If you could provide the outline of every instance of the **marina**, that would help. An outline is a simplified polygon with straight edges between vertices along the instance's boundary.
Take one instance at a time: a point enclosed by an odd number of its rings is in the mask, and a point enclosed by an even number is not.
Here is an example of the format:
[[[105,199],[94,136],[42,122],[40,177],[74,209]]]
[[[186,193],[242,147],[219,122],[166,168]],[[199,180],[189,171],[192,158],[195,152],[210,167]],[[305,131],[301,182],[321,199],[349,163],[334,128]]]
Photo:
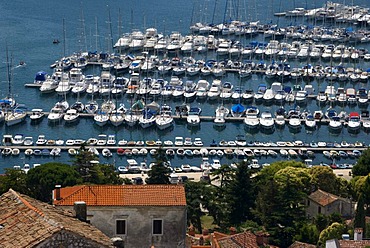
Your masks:
[[[193,19],[191,24],[182,22],[168,30],[161,23],[155,27],[140,25],[135,28],[125,28],[127,33],[95,35],[103,40],[104,48],[93,45],[82,47],[82,39],[75,41],[82,33],[68,21],[63,29],[67,39],[57,38],[43,42],[49,51],[47,56],[42,52],[24,54],[20,51],[15,51],[12,56],[22,56],[22,66],[12,66],[9,59],[5,64],[13,68],[1,90],[1,98],[11,95],[18,105],[9,108],[10,102],[4,101],[0,117],[2,134],[15,136],[20,134],[35,139],[41,134],[49,138],[44,143],[36,146],[13,143],[0,147],[3,154],[0,171],[14,165],[41,163],[52,161],[70,162],[80,146],[73,142],[78,138],[77,144],[102,135],[111,136],[112,145],[97,145],[93,146],[99,153],[99,162],[124,166],[128,157],[121,150],[140,150],[139,160],[152,161],[160,142],[171,141],[175,143],[174,137],[188,138],[188,142],[200,139],[205,145],[164,146],[174,168],[186,163],[199,167],[206,152],[217,156],[217,151],[224,152],[217,162],[229,164],[250,157],[250,148],[260,164],[268,164],[279,159],[295,159],[304,161],[307,157],[297,155],[301,147],[313,152],[312,164],[354,164],[357,156],[346,152],[355,150],[362,151],[367,148],[367,136],[370,131],[368,104],[370,94],[368,86],[370,62],[369,44],[370,34],[366,21],[366,2],[362,8],[358,7],[352,10],[353,15],[361,13],[356,20],[348,16],[346,21],[335,21],[350,8],[342,5],[328,5],[327,9],[337,8],[337,18],[317,19],[313,17],[301,17],[313,11],[308,7],[290,12],[288,6],[280,5],[288,10],[283,14],[278,10],[269,10],[275,21],[269,24],[269,19],[260,18],[258,22],[237,20],[208,26]],[[234,138],[240,135],[248,141],[245,146],[236,145]],[[290,140],[302,140],[302,145],[282,146]],[[136,145],[118,144],[121,140],[143,142]],[[52,23],[53,30],[60,33],[61,23]],[[330,145],[315,147],[320,141]],[[346,140],[352,145],[346,146],[339,145]],[[58,140],[63,141],[61,146],[52,143]],[[279,150],[285,150],[288,155],[280,154]],[[324,11],[313,5],[318,13]],[[165,15],[172,20],[178,16]],[[190,13],[192,6],[184,6]],[[190,16],[183,16],[180,20],[187,20]],[[291,20],[300,23],[292,26]],[[89,22],[95,19],[88,15]],[[106,25],[99,30],[106,30]]]

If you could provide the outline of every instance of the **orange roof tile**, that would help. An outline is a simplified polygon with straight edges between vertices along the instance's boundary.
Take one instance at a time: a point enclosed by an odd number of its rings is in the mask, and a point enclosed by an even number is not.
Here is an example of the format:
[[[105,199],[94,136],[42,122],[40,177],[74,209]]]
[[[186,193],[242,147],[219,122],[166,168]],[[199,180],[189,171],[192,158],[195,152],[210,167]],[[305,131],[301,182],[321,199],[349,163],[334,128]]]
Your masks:
[[[339,199],[340,199],[340,197],[329,193],[319,189],[309,195],[309,199],[321,205],[322,206],[326,206],[334,202]]]
[[[65,206],[73,206],[74,202],[78,201],[82,201],[86,202],[87,206],[186,206],[185,190],[182,185],[87,185],[83,186],[75,186],[60,189],[61,200],[54,199],[54,205]],[[55,198],[55,189],[53,194]]]
[[[5,248],[10,247],[34,247],[51,237],[55,234],[60,232],[67,231],[88,240],[97,247],[111,247],[111,240],[99,230],[89,224],[80,221],[75,218],[69,213],[50,205],[36,200],[25,195],[20,194],[10,189],[9,191],[0,196],[0,246]]]
[[[370,245],[370,240],[356,240],[358,241],[352,240],[339,240],[340,247],[343,248],[362,248],[369,247]]]
[[[289,248],[315,248],[318,246],[311,244],[305,243],[303,242],[295,241],[293,244],[288,247]]]

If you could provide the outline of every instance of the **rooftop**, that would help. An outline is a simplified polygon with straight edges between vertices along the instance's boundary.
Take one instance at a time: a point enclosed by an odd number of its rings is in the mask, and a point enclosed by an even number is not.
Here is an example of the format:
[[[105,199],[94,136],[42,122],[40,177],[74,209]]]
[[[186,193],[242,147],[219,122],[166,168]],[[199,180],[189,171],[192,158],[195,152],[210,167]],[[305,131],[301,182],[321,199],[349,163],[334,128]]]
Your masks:
[[[53,193],[54,199],[54,205],[63,206],[73,206],[75,201],[82,201],[86,202],[87,206],[186,206],[185,190],[182,185],[84,185],[80,186],[76,186],[63,188],[60,189],[60,200],[55,200],[56,193],[55,189]]]
[[[308,198],[313,201],[317,203],[322,206],[326,206],[340,199],[345,200],[347,200],[340,197],[329,193],[319,189],[309,195]]]
[[[67,231],[75,234],[89,240],[98,247],[111,247],[111,243],[110,239],[97,229],[91,225],[74,218],[72,214],[47,204],[34,199],[25,195],[20,194],[11,189],[9,191],[0,196],[0,241],[1,247],[33,247],[44,241],[61,231]]]

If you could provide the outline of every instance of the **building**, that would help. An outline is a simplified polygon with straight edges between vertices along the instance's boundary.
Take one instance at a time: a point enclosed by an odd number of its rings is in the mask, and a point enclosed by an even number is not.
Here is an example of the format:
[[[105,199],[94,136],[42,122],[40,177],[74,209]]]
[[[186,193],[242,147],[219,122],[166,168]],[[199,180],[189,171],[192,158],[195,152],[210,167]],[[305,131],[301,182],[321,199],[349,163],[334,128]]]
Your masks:
[[[268,239],[269,235],[267,233],[261,232],[255,234],[249,231],[246,231],[241,233],[231,233],[230,235],[226,235],[221,233],[215,232],[211,235],[211,248],[220,248],[224,247],[233,248],[254,248],[265,247],[278,248],[268,244]]]
[[[311,244],[305,243],[303,242],[295,241],[293,244],[288,247],[289,248],[315,248],[318,246]]]
[[[25,195],[20,194],[11,189],[9,191],[0,196],[0,247],[4,248],[45,247],[113,247],[110,238],[105,235],[95,227],[74,217],[72,214],[47,204],[43,203]]]
[[[370,240],[364,240],[363,237],[363,229],[361,228],[355,228],[354,233],[354,239],[352,240],[349,239],[349,235],[347,234],[342,235],[342,239],[341,240],[335,239],[327,240],[326,243],[325,247],[328,248],[366,248],[370,247]]]
[[[354,212],[354,208],[355,202],[353,202],[349,199],[343,198],[329,193],[319,189],[309,195],[307,201],[307,207],[306,212],[309,218],[315,218],[318,214],[329,215],[335,213],[339,213],[343,217],[349,217],[353,216]]]
[[[53,204],[64,209],[71,209],[76,201],[82,201],[86,202],[87,208],[87,218],[89,222],[110,237],[119,237],[123,239],[124,247],[148,247],[153,246],[157,248],[163,247],[185,247],[185,242],[187,222],[185,190],[182,185],[117,185],[113,186],[107,185],[84,185],[62,188],[56,188],[53,192]]]

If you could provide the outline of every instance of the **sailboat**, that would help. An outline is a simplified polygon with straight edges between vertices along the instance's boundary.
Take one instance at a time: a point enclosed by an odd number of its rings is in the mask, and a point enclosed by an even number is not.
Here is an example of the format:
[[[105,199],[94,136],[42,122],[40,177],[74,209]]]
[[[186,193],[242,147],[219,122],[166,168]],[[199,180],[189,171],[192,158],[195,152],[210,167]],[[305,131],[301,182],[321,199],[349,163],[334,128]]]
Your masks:
[[[10,112],[7,113],[5,117],[5,122],[7,126],[11,126],[20,123],[26,119],[27,113],[20,109],[16,108]]]
[[[159,116],[158,115],[155,121],[156,125],[159,128],[157,129],[163,130],[173,126],[172,108],[168,105],[162,105],[161,108]]]
[[[5,122],[7,126],[11,126],[20,123],[26,119],[27,113],[24,111],[18,108],[18,106],[15,101],[16,100],[12,97],[11,90],[11,62],[11,60],[9,64],[8,51],[8,49],[6,53],[7,59],[7,76],[8,80],[9,90],[8,96],[4,99],[2,100],[5,105],[5,109],[9,110],[8,111],[5,116]]]
[[[0,107],[4,109],[4,108],[7,109],[14,108],[16,104],[16,102],[12,95],[11,80],[11,60],[9,63],[8,49],[6,50],[7,68],[7,72],[8,90],[8,95],[4,98],[0,100]]]
[[[142,100],[138,100],[133,104],[132,105],[128,112],[125,116],[125,122],[126,122],[128,126],[135,126],[138,121],[144,108],[145,104]]]

